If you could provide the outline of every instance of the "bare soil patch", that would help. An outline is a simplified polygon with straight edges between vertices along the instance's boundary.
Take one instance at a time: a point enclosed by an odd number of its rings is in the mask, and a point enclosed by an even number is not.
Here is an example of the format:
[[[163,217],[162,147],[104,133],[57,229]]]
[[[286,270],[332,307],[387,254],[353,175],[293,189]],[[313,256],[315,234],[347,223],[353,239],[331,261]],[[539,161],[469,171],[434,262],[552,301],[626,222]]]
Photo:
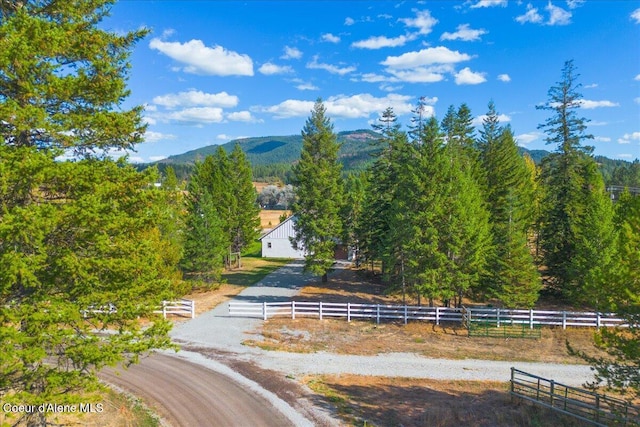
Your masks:
[[[509,384],[497,382],[475,382],[420,380],[397,378],[377,378],[348,375],[339,376],[310,376],[304,378],[304,382],[313,390],[323,395],[338,408],[338,413],[349,425],[364,426],[438,426],[442,427],[475,426],[507,427],[516,426],[545,426],[549,425],[576,426],[588,425],[572,418],[560,415],[551,411],[525,403],[510,400]]]

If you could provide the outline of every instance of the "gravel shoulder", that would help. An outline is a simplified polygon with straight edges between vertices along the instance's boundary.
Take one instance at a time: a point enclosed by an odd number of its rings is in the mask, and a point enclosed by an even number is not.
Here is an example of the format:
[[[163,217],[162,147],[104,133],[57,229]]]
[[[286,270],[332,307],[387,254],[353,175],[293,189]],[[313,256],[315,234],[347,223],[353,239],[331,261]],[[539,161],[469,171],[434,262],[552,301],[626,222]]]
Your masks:
[[[595,379],[589,366],[541,363],[488,361],[468,359],[464,360],[434,359],[407,353],[387,353],[371,356],[338,355],[327,353],[290,353],[264,350],[243,345],[242,341],[258,338],[262,320],[229,316],[228,302],[191,321],[176,326],[171,334],[172,338],[186,347],[222,351],[241,361],[251,362],[263,369],[277,371],[285,375],[296,376],[315,374],[351,374],[387,377],[401,377],[477,381],[490,380],[507,382],[510,377],[510,368],[513,367],[572,386],[578,386]],[[243,291],[233,301],[281,301],[291,299],[304,285],[318,279],[302,273],[302,262],[294,262],[269,275],[259,283]]]

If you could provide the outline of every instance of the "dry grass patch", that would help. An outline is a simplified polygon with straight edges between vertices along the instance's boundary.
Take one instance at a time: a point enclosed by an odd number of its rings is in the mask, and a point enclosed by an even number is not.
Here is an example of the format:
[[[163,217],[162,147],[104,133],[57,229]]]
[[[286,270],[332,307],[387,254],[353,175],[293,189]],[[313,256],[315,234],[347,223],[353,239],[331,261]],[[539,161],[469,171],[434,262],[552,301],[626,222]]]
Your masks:
[[[372,355],[390,352],[409,352],[435,358],[462,359],[468,358],[488,360],[525,361],[584,364],[581,358],[569,354],[566,345],[567,340],[575,350],[582,350],[592,355],[605,356],[604,352],[598,351],[593,344],[594,330],[589,328],[575,328],[564,330],[547,326],[541,329],[541,338],[535,339],[469,337],[466,329],[460,324],[443,324],[439,326],[426,322],[411,322],[407,324],[387,322],[377,325],[373,322],[357,320],[349,323],[345,319],[337,320],[310,318],[299,318],[294,320],[286,318],[273,318],[264,323],[262,333],[264,340],[259,342],[246,342],[264,349],[297,352],[325,351],[346,354]],[[395,304],[401,303],[401,297],[385,295],[383,285],[370,280],[361,273],[345,269],[332,276],[327,284],[314,283],[302,289],[297,301],[310,301]]]
[[[579,426],[583,425],[578,421],[529,404],[510,401],[509,384],[497,382],[475,382],[420,380],[397,378],[366,377],[353,375],[339,376],[308,376],[303,379],[304,383],[336,406],[340,415],[349,425],[365,426],[453,426],[544,426],[548,425]]]
[[[261,210],[259,215],[260,217],[261,227],[263,230],[275,228],[280,222],[280,217],[284,214],[291,216],[291,211],[287,210],[268,210],[264,209],[266,210]]]
[[[433,358],[544,362],[551,363],[586,363],[580,358],[569,354],[565,344],[568,339],[574,349],[587,351],[591,354],[596,354],[593,342],[593,331],[581,329],[569,329],[564,331],[557,328],[543,328],[541,339],[470,338],[467,334],[467,330],[458,324],[436,326],[430,323],[414,322],[407,324],[384,323],[379,325],[365,321],[323,320],[308,318],[289,319],[285,318],[273,318],[263,324],[262,334],[265,340],[258,342],[246,342],[266,349],[295,352],[309,352],[324,351],[342,354],[372,355],[384,353],[410,352]]]

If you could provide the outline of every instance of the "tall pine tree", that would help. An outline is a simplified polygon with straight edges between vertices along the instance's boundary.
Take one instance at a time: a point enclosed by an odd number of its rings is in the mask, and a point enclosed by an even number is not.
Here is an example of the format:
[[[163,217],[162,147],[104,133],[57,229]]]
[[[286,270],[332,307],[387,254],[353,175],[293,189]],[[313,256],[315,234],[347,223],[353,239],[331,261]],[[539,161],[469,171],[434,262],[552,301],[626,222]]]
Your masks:
[[[490,216],[493,239],[493,250],[490,256],[484,290],[490,296],[498,299],[508,307],[531,308],[536,301],[541,287],[541,282],[528,245],[527,237],[532,223],[534,200],[534,191],[529,171],[524,159],[519,153],[510,128],[499,126],[498,114],[492,101],[489,105],[489,111],[483,123],[479,145],[486,178],[486,195]]]
[[[230,228],[231,248],[231,252],[239,252],[258,237],[258,232],[260,225],[260,220],[259,216],[260,208],[257,202],[257,193],[252,181],[252,172],[250,164],[239,144],[236,144],[230,156],[231,169],[230,180],[230,187],[235,199],[233,206],[234,211],[230,214],[232,223]]]
[[[128,94],[126,83],[131,48],[147,33],[143,30],[119,34],[101,29],[100,21],[107,16],[113,1],[103,0],[29,0],[0,2],[0,392],[3,402],[27,405],[47,403],[68,404],[86,403],[87,393],[97,389],[97,371],[106,365],[133,362],[149,349],[170,347],[169,324],[159,319],[142,329],[139,316],[150,316],[163,298],[172,298],[180,277],[175,267],[175,257],[166,255],[171,243],[164,237],[161,212],[164,195],[152,185],[158,178],[151,172],[139,173],[122,162],[114,162],[105,157],[109,149],[129,149],[141,140],[145,130],[139,106],[127,109],[123,104]],[[46,425],[48,413],[28,412],[16,424]],[[62,152],[77,156],[74,162],[55,161]]]
[[[292,241],[294,247],[305,249],[305,269],[322,277],[322,281],[326,282],[328,278],[327,274],[334,262],[336,242],[341,236],[342,228],[340,213],[342,205],[343,191],[341,177],[341,166],[338,160],[339,145],[322,101],[318,99],[302,131],[303,145],[300,160],[293,169],[297,198],[291,209],[296,216],[296,234]]]
[[[577,111],[581,105],[580,84],[576,83],[578,77],[573,61],[567,61],[564,66],[561,80],[549,89],[547,102],[539,108],[552,113],[551,117],[538,127],[547,133],[546,143],[556,145],[556,152],[546,158],[542,164],[541,180],[544,193],[542,208],[540,235],[543,263],[547,269],[549,287],[567,298],[584,300],[585,286],[594,287],[585,282],[585,278],[595,277],[594,269],[600,268],[608,255],[611,238],[610,233],[612,220],[609,196],[603,191],[602,178],[591,155],[592,147],[582,145],[583,141],[594,137],[586,133],[587,119],[578,116]],[[589,305],[597,305],[598,297],[593,295]]]

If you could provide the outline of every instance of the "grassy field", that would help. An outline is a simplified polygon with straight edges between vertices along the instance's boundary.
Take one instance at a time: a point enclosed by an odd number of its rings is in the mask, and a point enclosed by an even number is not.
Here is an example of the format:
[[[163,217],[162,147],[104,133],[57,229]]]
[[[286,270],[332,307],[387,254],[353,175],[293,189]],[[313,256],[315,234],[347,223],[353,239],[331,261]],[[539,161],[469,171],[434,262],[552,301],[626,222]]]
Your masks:
[[[543,408],[511,400],[507,383],[421,380],[401,378],[380,378],[349,375],[338,376],[307,376],[302,381],[314,391],[324,396],[334,406],[345,423],[354,426],[453,427],[466,426],[509,427],[517,426],[522,427],[555,426],[575,427],[590,425]]]

